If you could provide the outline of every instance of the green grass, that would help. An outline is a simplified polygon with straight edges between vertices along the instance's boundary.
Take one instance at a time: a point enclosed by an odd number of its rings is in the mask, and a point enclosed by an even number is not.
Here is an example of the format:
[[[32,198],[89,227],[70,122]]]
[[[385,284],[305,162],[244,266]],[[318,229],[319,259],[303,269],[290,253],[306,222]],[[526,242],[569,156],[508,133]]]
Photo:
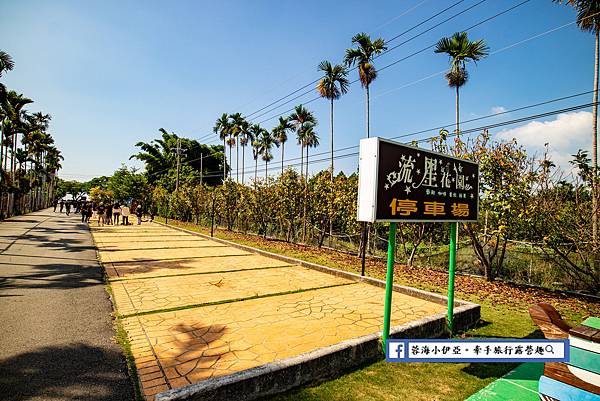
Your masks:
[[[116,318],[113,323],[115,331],[115,340],[121,348],[127,364],[130,379],[133,385],[135,401],[144,401],[144,398],[141,392],[135,360],[132,353],[130,344],[127,333],[122,324],[122,322],[115,311]],[[114,294],[108,278],[104,272],[103,277],[105,285],[105,289],[109,295],[111,302],[114,300]]]
[[[448,400],[463,400],[516,367],[519,364],[495,363],[416,363],[405,364],[380,361],[348,372],[341,377],[274,397],[266,398],[271,401],[346,401],[413,400],[417,401]],[[510,305],[494,303],[476,295],[468,295],[461,298],[481,305],[481,321],[477,328],[458,334],[457,337],[516,338],[543,338],[542,334],[532,322],[527,311],[529,305],[526,301],[512,300]],[[287,247],[276,241],[267,242],[247,236],[240,235],[219,229],[215,231],[215,237],[258,248],[274,253],[292,257],[346,271],[358,272],[358,266],[340,263],[326,253],[313,252],[304,248]],[[395,279],[396,283],[416,287],[428,291],[445,294],[446,289],[423,282],[416,283]],[[579,322],[587,314],[585,310],[573,311],[568,308],[561,312],[566,321]],[[189,223],[182,223],[170,220],[169,224],[205,234],[210,234],[209,229]],[[384,280],[384,273],[375,270],[369,272],[372,277]]]
[[[350,372],[339,378],[310,387],[297,390],[281,395],[269,398],[270,401],[354,401],[407,400],[423,401],[440,400],[463,400],[516,367],[519,364],[501,363],[388,363],[381,361]],[[479,327],[458,335],[468,337],[498,337],[518,338],[529,337],[540,338],[542,335],[533,324],[527,312],[516,311],[510,308],[483,303],[481,321]]]
[[[121,347],[126,360],[129,372],[130,378],[133,384],[135,400],[138,401],[144,401],[144,397],[142,395],[139,383],[137,369],[133,355],[131,351],[131,346],[127,334],[126,330],[122,327],[121,319],[115,319],[116,338],[115,336],[117,342]]]

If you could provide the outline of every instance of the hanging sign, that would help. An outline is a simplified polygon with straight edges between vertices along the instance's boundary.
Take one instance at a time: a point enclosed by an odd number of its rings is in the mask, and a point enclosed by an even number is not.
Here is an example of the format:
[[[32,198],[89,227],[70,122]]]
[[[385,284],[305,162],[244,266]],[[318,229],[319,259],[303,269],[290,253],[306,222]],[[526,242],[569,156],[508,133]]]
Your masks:
[[[479,166],[473,162],[376,137],[360,140],[360,147],[358,210],[358,220],[368,222],[439,222],[476,221],[478,216]]]

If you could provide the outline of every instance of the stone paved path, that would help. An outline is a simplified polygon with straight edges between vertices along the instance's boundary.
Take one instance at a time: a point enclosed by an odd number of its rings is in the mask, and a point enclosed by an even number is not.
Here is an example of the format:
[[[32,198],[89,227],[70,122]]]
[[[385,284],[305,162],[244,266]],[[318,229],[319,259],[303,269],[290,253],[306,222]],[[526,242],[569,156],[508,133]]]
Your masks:
[[[144,393],[149,401],[157,393],[210,378],[228,374],[338,343],[344,340],[381,331],[384,289],[279,261],[166,227],[147,223],[140,226],[92,227],[93,234],[112,286],[117,310],[128,333]],[[398,325],[443,311],[443,306],[395,292],[391,324]]]
[[[79,222],[80,216],[67,217],[49,209],[0,222],[0,400],[20,401],[25,400],[89,400],[94,401],[133,400],[133,393],[120,347],[113,342],[114,333],[111,321],[112,308],[102,280],[102,270],[96,259],[96,253],[88,228]]]

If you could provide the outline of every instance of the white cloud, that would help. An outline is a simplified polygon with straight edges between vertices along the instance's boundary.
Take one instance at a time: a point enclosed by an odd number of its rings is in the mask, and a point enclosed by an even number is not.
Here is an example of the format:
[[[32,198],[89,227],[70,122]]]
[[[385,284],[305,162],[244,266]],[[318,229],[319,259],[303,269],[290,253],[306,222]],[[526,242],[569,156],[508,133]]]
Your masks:
[[[501,106],[495,106],[491,108],[491,110],[492,114],[496,114],[505,112],[508,110],[505,107]]]
[[[504,130],[496,134],[497,139],[508,140],[516,139],[518,143],[524,146],[531,155],[536,154],[540,159],[545,149],[545,144],[548,143],[549,156],[555,164],[567,171],[572,170],[569,161],[573,159],[572,155],[580,149],[591,151],[591,145],[592,113],[585,111],[560,114],[553,120],[541,122],[533,121],[516,128]]]

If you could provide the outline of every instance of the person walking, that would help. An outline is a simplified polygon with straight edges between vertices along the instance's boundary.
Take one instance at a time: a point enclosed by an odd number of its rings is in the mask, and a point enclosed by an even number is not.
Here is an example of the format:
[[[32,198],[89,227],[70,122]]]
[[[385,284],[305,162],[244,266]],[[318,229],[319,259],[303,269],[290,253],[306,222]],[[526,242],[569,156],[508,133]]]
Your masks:
[[[141,226],[143,214],[143,209],[141,204],[138,204],[137,208],[136,206],[136,211],[135,213],[137,217],[137,224]]]
[[[98,226],[104,226],[105,219],[104,221],[105,214],[105,210],[106,211],[105,207],[102,203],[98,206],[97,210],[98,220]]]
[[[59,205],[60,203],[60,207],[59,212],[62,213],[63,211],[64,206],[64,202],[61,198]]]
[[[110,204],[106,205],[106,216],[105,221],[107,225],[112,225],[112,208]]]
[[[56,210],[58,203],[57,199],[54,199],[52,204],[53,206],[53,212],[56,212]]]
[[[125,204],[121,205],[122,225],[127,225],[129,224],[129,220],[128,219],[130,214],[130,210],[128,206],[124,203]]]
[[[81,207],[81,222],[84,223],[86,222],[87,216],[87,205],[85,204],[84,203]]]
[[[86,206],[87,213],[86,214],[86,221],[88,224],[93,214],[93,205],[90,201]]]
[[[71,202],[69,201],[67,201],[65,207],[67,217],[68,216],[70,215],[71,206]]]
[[[116,203],[112,206],[113,220],[114,225],[118,225],[119,223],[119,217],[121,213],[121,209],[120,208],[119,203]]]

